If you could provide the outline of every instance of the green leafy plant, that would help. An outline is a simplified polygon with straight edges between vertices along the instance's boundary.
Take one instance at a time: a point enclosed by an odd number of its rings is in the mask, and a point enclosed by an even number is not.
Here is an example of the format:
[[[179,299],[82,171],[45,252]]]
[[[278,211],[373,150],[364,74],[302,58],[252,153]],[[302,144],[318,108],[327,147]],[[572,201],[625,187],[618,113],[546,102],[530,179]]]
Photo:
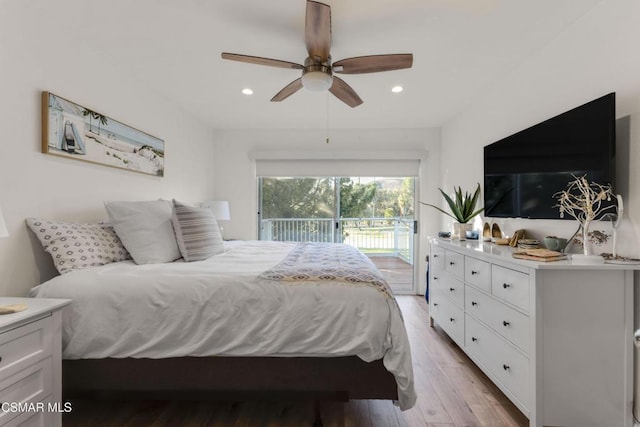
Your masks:
[[[473,195],[466,191],[463,196],[461,187],[454,187],[455,198],[453,199],[439,187],[439,190],[445,199],[451,211],[450,213],[434,205],[422,202],[420,203],[434,208],[448,216],[463,224],[469,222],[471,219],[484,210],[484,208],[475,209],[480,193],[480,185],[479,182]]]

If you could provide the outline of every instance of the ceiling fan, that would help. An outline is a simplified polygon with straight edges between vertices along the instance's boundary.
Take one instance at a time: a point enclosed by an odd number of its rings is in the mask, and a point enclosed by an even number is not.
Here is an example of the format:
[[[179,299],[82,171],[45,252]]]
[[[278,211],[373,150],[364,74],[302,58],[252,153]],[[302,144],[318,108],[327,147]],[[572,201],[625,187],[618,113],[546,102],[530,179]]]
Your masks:
[[[354,57],[340,60],[332,64],[330,52],[331,40],[331,10],[329,5],[311,0],[307,0],[306,7],[305,34],[306,47],[309,55],[305,60],[303,65],[287,61],[225,52],[220,55],[224,59],[282,68],[302,70],[302,76],[287,85],[270,100],[274,102],[280,102],[292,95],[303,87],[313,91],[329,90],[336,97],[351,107],[356,107],[363,102],[356,92],[342,79],[334,75],[334,73],[349,74],[357,74],[378,72],[409,68],[413,65],[413,54],[389,54]]]

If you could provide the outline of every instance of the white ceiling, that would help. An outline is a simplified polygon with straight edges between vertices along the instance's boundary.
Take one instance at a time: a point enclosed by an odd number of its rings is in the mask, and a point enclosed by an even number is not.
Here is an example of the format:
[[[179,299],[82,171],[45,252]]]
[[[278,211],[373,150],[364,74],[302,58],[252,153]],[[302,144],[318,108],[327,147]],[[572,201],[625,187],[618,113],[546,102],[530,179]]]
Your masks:
[[[73,16],[74,25],[57,25],[57,35],[78,48],[90,50],[128,75],[215,128],[325,128],[328,119],[330,128],[419,128],[440,126],[470,105],[475,98],[489,92],[506,75],[514,71],[597,4],[599,0],[327,0],[332,8],[332,57],[334,61],[353,56],[393,53],[414,53],[414,68],[374,74],[341,76],[365,101],[353,110],[329,94],[300,91],[281,103],[270,103],[271,97],[287,84],[300,76],[300,71],[275,68],[222,60],[219,53],[226,51],[302,63],[306,55],[304,40],[305,0],[112,0],[106,1],[58,0],[43,2],[41,10],[54,22]],[[401,94],[393,94],[390,89],[398,83],[406,88]],[[240,92],[245,87],[253,88],[254,95],[246,96]]]

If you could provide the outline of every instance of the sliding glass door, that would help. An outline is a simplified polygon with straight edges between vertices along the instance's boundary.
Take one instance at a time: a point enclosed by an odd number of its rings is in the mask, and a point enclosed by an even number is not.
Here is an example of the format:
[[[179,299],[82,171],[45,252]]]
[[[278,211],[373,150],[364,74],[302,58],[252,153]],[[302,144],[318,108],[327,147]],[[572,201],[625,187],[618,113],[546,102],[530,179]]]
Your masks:
[[[287,241],[336,242],[335,222],[336,218],[336,201],[335,182],[334,178],[284,177],[265,177],[259,179],[259,240]]]
[[[362,177],[261,177],[258,182],[259,192],[259,240],[329,242],[344,243],[356,247],[369,256],[385,276],[395,293],[414,293],[414,237],[416,230],[414,214],[415,192],[415,179],[411,177],[398,178]]]

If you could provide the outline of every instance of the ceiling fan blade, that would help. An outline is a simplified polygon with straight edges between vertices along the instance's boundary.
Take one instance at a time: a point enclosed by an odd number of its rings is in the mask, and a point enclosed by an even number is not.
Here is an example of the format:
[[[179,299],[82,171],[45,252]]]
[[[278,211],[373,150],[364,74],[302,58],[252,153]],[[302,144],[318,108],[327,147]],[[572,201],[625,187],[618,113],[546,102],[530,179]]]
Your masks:
[[[274,96],[271,100],[271,102],[278,102],[282,101],[290,96],[299,90],[303,87],[302,82],[300,77],[286,86]]]
[[[333,75],[333,84],[329,90],[332,94],[345,103],[351,107],[355,107],[363,103],[362,99],[358,96],[356,92],[343,80]]]
[[[333,72],[345,74],[356,74],[380,72],[393,70],[411,68],[413,61],[413,54],[389,54],[387,55],[376,55],[356,57],[349,58],[338,61],[333,64]]]
[[[305,40],[308,53],[311,58],[319,57],[322,62],[326,61],[330,55],[331,35],[331,10],[329,5],[310,0],[307,0],[305,26]]]
[[[293,69],[303,69],[304,67],[299,64],[286,61],[279,60],[261,57],[252,56],[246,55],[224,52],[220,55],[224,59],[237,61],[242,62],[255,64],[275,67]]]

